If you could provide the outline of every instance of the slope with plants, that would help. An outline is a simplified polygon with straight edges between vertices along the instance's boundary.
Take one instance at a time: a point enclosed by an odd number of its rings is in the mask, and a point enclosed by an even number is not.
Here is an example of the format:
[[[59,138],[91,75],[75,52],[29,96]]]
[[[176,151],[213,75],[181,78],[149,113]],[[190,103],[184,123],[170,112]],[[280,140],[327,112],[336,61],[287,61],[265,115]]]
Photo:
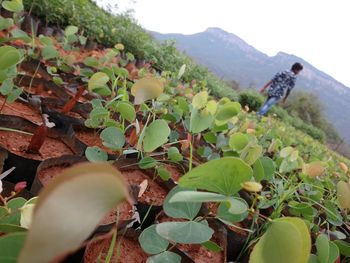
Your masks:
[[[217,99],[203,82],[185,78],[186,64],[174,70],[157,71],[148,64],[137,67],[134,62],[134,55],[124,51],[124,44],[117,43],[111,48],[86,50],[84,32],[71,24],[56,38],[22,31],[18,26],[21,21],[23,7],[18,0],[2,2],[2,7],[10,12],[11,18],[1,17],[2,43],[0,48],[1,104],[1,173],[0,242],[0,259],[4,262],[80,262],[191,262],[345,262],[350,254],[349,220],[348,213],[350,208],[349,161],[333,152],[304,133],[272,117],[257,120],[251,110],[226,97]],[[75,164],[88,161],[93,164]],[[30,198],[40,192],[39,198]]]

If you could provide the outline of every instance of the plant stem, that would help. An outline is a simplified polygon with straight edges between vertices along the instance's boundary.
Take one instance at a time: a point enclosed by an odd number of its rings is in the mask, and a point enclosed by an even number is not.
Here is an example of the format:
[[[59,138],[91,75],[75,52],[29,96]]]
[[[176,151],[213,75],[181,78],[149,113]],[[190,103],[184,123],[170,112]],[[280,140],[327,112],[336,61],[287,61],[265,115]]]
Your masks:
[[[192,165],[193,153],[193,146],[191,141],[190,143],[190,154],[189,167],[189,171],[193,170],[192,169]]]

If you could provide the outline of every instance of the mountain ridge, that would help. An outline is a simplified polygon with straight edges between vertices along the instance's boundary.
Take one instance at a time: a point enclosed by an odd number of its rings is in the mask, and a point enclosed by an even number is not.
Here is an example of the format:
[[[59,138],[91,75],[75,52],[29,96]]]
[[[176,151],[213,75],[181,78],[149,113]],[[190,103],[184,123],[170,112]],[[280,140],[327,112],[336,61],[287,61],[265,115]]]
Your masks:
[[[294,62],[300,62],[304,65],[304,69],[298,78],[296,85],[295,90],[302,90],[317,94],[325,107],[324,111],[329,121],[332,122],[343,138],[350,144],[350,113],[350,105],[346,102],[350,100],[350,88],[323,71],[318,69],[310,63],[298,56],[281,51],[274,56],[270,56],[260,51],[253,46],[249,44],[238,36],[217,27],[209,27],[205,31],[188,35],[178,33],[164,34],[150,31],[151,35],[157,40],[162,41],[172,39],[176,41],[176,47],[213,72],[224,79],[237,81],[242,88],[250,87],[258,89],[273,77],[273,75],[282,70],[289,69]]]

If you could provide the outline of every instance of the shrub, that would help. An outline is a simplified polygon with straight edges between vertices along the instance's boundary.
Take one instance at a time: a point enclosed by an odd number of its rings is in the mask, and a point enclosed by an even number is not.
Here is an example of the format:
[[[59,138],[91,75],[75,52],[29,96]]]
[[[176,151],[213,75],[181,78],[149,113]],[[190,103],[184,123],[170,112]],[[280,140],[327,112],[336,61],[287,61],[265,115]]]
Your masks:
[[[265,99],[264,98],[260,93],[254,90],[246,90],[239,92],[238,99],[238,100],[243,107],[246,106],[248,106],[251,110],[256,111],[263,105]]]

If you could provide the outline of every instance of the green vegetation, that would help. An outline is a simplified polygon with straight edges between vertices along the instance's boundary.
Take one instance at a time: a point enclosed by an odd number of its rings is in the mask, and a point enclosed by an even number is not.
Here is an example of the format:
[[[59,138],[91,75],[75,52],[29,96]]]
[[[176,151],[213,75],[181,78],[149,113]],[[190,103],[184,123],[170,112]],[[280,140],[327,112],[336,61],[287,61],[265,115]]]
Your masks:
[[[156,41],[127,14],[115,16],[103,10],[90,0],[64,0],[60,1],[52,0],[23,0],[25,9],[52,25],[56,25],[62,27],[69,25],[74,25],[80,28],[84,34],[90,39],[109,47],[113,47],[116,43],[123,43],[127,51],[133,53],[137,59],[151,61],[154,63],[154,67],[160,71],[175,71],[186,63],[187,69],[184,78],[187,80],[195,79],[211,89],[214,95],[221,97],[228,97],[233,100],[237,100],[237,93],[230,88],[227,84],[219,79],[205,68],[195,63],[188,57],[178,52],[172,42],[168,42],[161,44]]]
[[[7,67],[15,67],[15,77],[20,60],[17,54],[23,54],[23,59],[41,58],[48,73],[58,81],[66,74],[75,74],[74,78],[82,83],[82,87],[97,97],[87,103],[93,107],[84,124],[96,133],[105,149],[92,145],[85,150],[87,160],[100,164],[84,164],[65,171],[43,190],[36,201],[14,198],[18,191],[11,192],[8,197],[0,195],[3,204],[0,208],[0,246],[8,248],[2,258],[9,257],[14,262],[50,262],[78,248],[89,236],[102,217],[124,199],[128,199],[127,188],[120,178],[121,174],[107,163],[107,149],[118,160],[127,158],[131,153],[138,157],[132,165],[144,169],[151,169],[154,184],[158,179],[178,184],[169,191],[161,207],[166,220],[161,222],[154,220],[145,228],[141,225],[135,227],[127,223],[124,231],[133,227],[140,232],[139,241],[141,247],[149,256],[149,262],[180,262],[181,258],[172,248],[181,248],[181,244],[202,246],[216,253],[221,252],[223,244],[216,244],[212,238],[216,230],[213,226],[213,222],[228,231],[233,228],[242,232],[234,232],[244,240],[239,255],[231,261],[241,261],[244,256],[254,263],[281,263],[333,262],[341,255],[343,259],[349,255],[350,248],[348,228],[350,203],[349,160],[328,149],[322,142],[323,137],[300,120],[300,128],[296,118],[292,118],[283,110],[278,108],[274,111],[280,118],[264,117],[260,120],[241,104],[227,97],[217,98],[205,81],[194,82],[183,65],[158,72],[145,68],[138,70],[136,79],[131,79],[131,73],[123,67],[135,57],[131,53],[126,57],[119,45],[107,50],[105,56],[84,58],[84,63],[77,62],[70,51],[79,49],[80,40],[76,26],[68,25],[60,42],[61,50],[42,36],[36,39],[41,45],[36,48],[33,41],[19,48],[14,48],[3,54],[1,63]],[[110,232],[112,237],[110,254],[105,259],[101,252],[100,259],[109,262],[116,242],[118,218]],[[242,104],[252,103],[252,108],[259,106],[255,103],[258,96],[241,93]],[[15,29],[7,27],[8,31],[1,48],[11,47]],[[184,172],[175,180],[168,168],[168,163],[180,166]],[[16,4],[10,4],[11,8],[17,10]],[[214,204],[216,209],[210,209],[209,204]],[[24,32],[22,39],[29,38]],[[56,9],[61,12],[61,3]],[[7,54],[16,54],[15,59]],[[83,5],[91,2],[79,1]],[[302,128],[312,136],[303,133]]]

